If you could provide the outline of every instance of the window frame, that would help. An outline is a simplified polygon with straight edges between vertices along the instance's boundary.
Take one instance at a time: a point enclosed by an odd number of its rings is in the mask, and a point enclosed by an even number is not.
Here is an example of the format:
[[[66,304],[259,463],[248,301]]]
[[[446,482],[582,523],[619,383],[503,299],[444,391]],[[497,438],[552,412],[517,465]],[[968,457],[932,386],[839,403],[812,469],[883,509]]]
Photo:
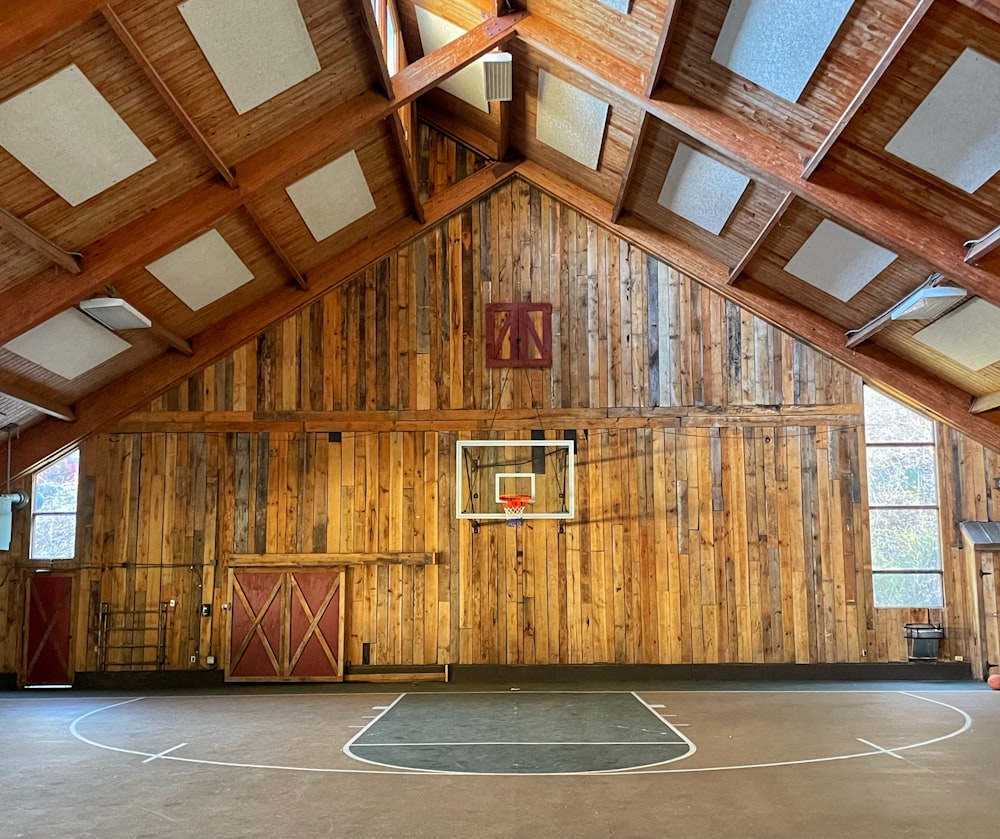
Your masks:
[[[873,442],[865,435],[865,466],[869,536],[869,551],[874,554],[877,535],[872,513],[879,511],[935,511],[934,521],[936,528],[936,567],[904,568],[874,568],[874,559],[872,565],[873,605],[878,609],[943,609],[945,604],[943,527],[941,517],[940,473],[938,459],[938,433],[936,423],[878,390],[865,384],[862,401],[866,430],[869,423],[867,393],[875,393],[880,398],[893,402],[899,409],[922,417],[930,426],[930,439],[926,441],[902,440],[880,440]],[[930,459],[934,474],[934,504],[904,504],[872,503],[872,458],[868,456],[873,449],[928,449],[932,455]],[[937,576],[940,601],[932,605],[924,603],[904,605],[898,604],[880,606],[877,602],[877,588],[874,583],[879,576],[895,577],[912,575]]]
[[[79,508],[79,469],[80,449],[75,448],[47,466],[33,474],[31,492],[31,525],[29,537],[28,556],[29,560],[35,562],[63,562],[76,560],[77,523]],[[59,467],[71,458],[76,458],[75,481],[72,510],[40,510],[39,494],[40,478]],[[36,556],[37,536],[37,523],[42,520],[55,518],[72,519],[72,547],[69,556]]]

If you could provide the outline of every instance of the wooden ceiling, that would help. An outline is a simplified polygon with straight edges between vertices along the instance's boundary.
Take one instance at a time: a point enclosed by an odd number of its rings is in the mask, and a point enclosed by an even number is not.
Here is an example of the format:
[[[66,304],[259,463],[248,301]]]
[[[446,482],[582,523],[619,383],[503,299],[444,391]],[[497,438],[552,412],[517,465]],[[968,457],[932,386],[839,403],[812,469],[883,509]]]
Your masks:
[[[1000,63],[1000,0],[855,0],[801,94],[792,102],[714,62],[712,56],[730,0],[633,0],[626,15],[595,0],[529,0],[525,6],[469,0],[399,0],[398,15],[408,65],[391,76],[384,61],[370,0],[299,0],[298,5],[321,70],[244,113],[238,114],[177,8],[177,0],[121,0],[110,5],[91,0],[7,0],[0,8],[0,104],[73,64],[77,66],[155,158],[154,163],[73,207],[3,147],[0,151],[0,412],[22,432],[13,452],[15,473],[24,472],[105,426],[312,300],[512,174],[521,176],[759,315],[827,352],[871,381],[997,449],[1000,442],[1000,362],[974,371],[913,337],[926,321],[894,320],[851,349],[845,336],[895,305],[935,272],[973,297],[1000,307],[1000,249],[965,247],[1000,226],[1000,174],[969,193],[887,152],[885,147],[966,49]],[[120,296],[153,321],[154,329],[119,332],[132,348],[73,379],[65,379],[2,346],[88,297]],[[898,256],[887,268],[844,301],[785,271],[785,266],[823,221],[831,221]],[[213,228],[253,273],[253,280],[211,304],[192,311],[144,267]],[[716,234],[657,203],[667,172],[682,145],[751,179],[722,229]],[[376,211],[317,242],[284,189],[353,149],[368,183]],[[580,164],[538,139],[536,128],[541,70],[610,105],[597,168]],[[420,201],[407,127],[419,117],[495,162],[429,200]],[[513,54],[514,98],[485,112],[438,88],[452,74],[498,46]],[[458,25],[467,34],[424,56],[416,6]],[[996,108],[997,97],[979,93],[971,105]]]

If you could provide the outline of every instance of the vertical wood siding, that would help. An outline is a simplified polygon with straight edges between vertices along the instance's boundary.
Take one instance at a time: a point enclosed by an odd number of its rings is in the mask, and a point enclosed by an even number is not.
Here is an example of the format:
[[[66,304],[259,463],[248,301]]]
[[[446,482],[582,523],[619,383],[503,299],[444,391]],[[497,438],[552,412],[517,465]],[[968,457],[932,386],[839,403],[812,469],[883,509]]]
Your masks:
[[[926,612],[873,609],[862,457],[861,381],[842,367],[611,235],[598,225],[521,181],[514,180],[159,398],[115,433],[96,436],[83,446],[79,540],[76,669],[96,668],[91,627],[100,600],[119,610],[145,611],[172,600],[166,666],[186,669],[191,655],[222,657],[226,559],[231,553],[435,552],[436,565],[372,564],[347,568],[345,659],[358,664],[368,644],[371,664],[526,663],[836,662],[905,659],[902,623],[929,617]],[[455,440],[489,435],[526,436],[539,427],[554,438],[573,430],[578,441],[577,518],[568,522],[538,521],[520,530],[455,520]],[[997,455],[943,429],[939,461],[944,506],[947,609],[929,616],[947,624],[943,655],[968,655],[973,574],[962,555],[958,520],[1000,516],[989,488],[1000,467]],[[485,367],[484,304],[519,300],[552,303],[554,358],[552,369],[500,370]],[[23,554],[0,562],[0,670],[17,670]],[[423,150],[448,162],[442,141],[424,138]],[[213,603],[211,619],[197,614],[201,603]]]

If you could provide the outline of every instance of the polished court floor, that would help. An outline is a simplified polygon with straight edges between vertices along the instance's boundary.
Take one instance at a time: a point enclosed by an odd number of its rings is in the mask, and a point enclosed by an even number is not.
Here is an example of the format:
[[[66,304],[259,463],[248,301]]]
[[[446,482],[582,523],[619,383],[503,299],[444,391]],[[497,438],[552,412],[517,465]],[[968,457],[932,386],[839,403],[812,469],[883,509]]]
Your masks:
[[[35,691],[0,694],[0,837],[406,836],[745,837],[992,837],[1000,784],[1000,694],[977,683],[952,684],[808,685],[732,685],[557,687],[480,686],[458,692],[446,685],[378,690],[322,686],[135,694]]]

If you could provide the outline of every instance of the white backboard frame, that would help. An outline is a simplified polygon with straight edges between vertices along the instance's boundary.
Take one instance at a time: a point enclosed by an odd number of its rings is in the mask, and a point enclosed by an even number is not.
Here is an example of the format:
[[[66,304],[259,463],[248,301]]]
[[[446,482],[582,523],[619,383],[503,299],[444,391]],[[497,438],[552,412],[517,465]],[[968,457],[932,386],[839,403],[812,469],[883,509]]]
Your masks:
[[[511,439],[509,440],[458,440],[456,444],[456,465],[455,484],[456,508],[456,518],[480,521],[493,520],[505,520],[507,516],[502,509],[497,512],[479,511],[467,511],[463,509],[464,474],[463,467],[463,457],[466,449],[474,448],[507,448],[538,447],[550,449],[566,449],[566,460],[567,466],[564,499],[566,510],[560,511],[529,512],[527,508],[521,517],[526,520],[540,519],[565,520],[575,518],[575,440],[532,439]],[[507,472],[496,475],[494,490],[497,497],[494,502],[498,504],[501,491],[499,478],[504,475],[511,477],[530,477],[532,485],[532,496],[535,497],[535,472],[520,473]]]

